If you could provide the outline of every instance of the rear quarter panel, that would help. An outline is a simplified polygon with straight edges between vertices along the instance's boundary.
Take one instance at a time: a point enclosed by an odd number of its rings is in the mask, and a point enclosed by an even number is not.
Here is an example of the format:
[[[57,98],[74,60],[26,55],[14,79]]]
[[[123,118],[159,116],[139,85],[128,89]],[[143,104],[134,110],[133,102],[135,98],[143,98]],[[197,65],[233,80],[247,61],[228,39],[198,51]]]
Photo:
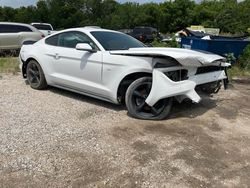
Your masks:
[[[42,39],[42,33],[34,32],[22,32],[20,33],[19,34],[19,40],[18,42],[21,47],[22,45],[25,41],[40,41],[38,40]]]
[[[46,78],[47,83],[50,84],[51,82],[50,78],[48,75],[49,72],[51,72],[49,62],[45,57],[47,57],[43,54],[46,54],[46,50],[43,45],[43,41],[40,41],[32,45],[23,45],[20,51],[20,57],[22,60],[22,61],[26,62],[30,59],[33,59],[37,61],[40,65],[43,70],[44,73]]]

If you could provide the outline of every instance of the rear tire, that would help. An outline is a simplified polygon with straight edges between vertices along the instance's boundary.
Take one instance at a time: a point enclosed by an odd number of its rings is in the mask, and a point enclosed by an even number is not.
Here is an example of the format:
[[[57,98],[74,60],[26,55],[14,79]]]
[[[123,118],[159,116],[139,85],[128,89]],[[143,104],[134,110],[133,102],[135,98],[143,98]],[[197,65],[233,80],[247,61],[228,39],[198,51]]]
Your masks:
[[[131,84],[127,90],[125,100],[128,111],[128,112],[131,116],[139,119],[152,120],[160,120],[164,119],[168,116],[172,106],[173,98],[170,98],[162,99],[159,101],[152,107],[146,104],[145,100],[146,100],[151,90],[152,82],[152,78],[150,77],[143,77],[136,80]]]
[[[47,83],[45,78],[44,73],[41,67],[37,61],[33,60],[32,60],[28,63],[26,72],[27,74],[27,79],[31,87],[32,88],[37,90],[41,90],[47,88]]]

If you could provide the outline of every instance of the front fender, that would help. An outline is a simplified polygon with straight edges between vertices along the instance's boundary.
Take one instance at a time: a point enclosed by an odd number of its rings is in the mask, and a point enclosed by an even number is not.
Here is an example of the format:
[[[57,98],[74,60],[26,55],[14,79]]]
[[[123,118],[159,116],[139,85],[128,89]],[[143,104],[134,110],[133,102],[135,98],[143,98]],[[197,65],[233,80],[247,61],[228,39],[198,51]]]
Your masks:
[[[127,70],[123,72],[122,71],[118,78],[113,81],[112,86],[110,86],[111,90],[112,98],[115,98],[113,99],[117,100],[117,95],[120,84],[126,76],[133,74],[141,73],[152,74],[152,69],[147,69],[137,68],[139,69],[135,69]]]

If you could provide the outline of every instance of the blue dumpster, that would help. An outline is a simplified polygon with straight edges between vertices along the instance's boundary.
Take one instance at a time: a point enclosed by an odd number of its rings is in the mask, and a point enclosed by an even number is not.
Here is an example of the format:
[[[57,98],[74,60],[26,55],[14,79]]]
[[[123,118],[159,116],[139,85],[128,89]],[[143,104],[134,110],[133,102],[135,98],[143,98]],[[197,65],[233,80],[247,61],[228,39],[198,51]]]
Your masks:
[[[181,40],[181,47],[195,50],[200,50],[209,52],[225,56],[226,54],[233,53],[235,58],[238,58],[239,56],[243,51],[245,47],[249,44],[250,44],[250,41],[240,40],[229,39],[223,38],[214,39],[210,40],[206,40],[194,37],[183,37]]]

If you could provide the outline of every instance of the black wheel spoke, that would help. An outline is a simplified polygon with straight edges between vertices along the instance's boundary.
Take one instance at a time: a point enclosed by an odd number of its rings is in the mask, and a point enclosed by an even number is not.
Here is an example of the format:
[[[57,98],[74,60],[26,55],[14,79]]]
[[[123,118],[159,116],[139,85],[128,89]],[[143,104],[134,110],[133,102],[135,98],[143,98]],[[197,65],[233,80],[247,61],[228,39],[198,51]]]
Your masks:
[[[38,82],[37,77],[33,76],[32,76],[30,81],[32,82],[30,83],[37,83]]]
[[[30,81],[31,83],[35,83],[35,84],[40,82],[40,76],[38,68],[35,66],[37,65],[31,64],[30,68],[28,70]]]
[[[35,71],[31,69],[27,70],[33,75],[36,75]]]
[[[139,92],[135,90],[133,93],[133,95],[140,98],[145,99],[145,97]]]
[[[40,82],[40,78],[38,74],[36,77],[37,82]]]
[[[139,112],[142,111],[142,110],[146,103],[144,100],[140,105],[138,105],[136,110]]]
[[[152,111],[153,115],[157,115],[159,113],[157,109],[155,107],[151,107],[151,113]]]
[[[148,84],[146,88],[147,93],[149,94],[151,90],[151,86],[153,85],[149,84]]]
[[[39,76],[39,71],[34,71],[35,74],[38,78]]]
[[[31,67],[33,70],[37,69],[36,65],[34,64],[33,63]]]

